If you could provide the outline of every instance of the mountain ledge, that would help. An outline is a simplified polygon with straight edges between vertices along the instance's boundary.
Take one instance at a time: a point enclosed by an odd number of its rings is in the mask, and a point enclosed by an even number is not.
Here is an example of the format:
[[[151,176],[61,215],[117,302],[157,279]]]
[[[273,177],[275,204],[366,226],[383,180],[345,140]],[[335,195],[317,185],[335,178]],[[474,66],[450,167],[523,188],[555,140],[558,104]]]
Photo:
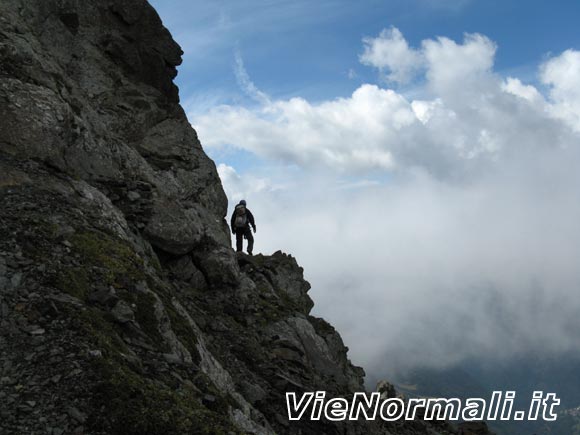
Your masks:
[[[445,423],[435,427],[422,421],[385,425],[374,423],[288,422],[284,392],[326,390],[330,396],[349,396],[363,389],[363,370],[351,364],[340,336],[330,324],[309,314],[313,304],[307,293],[310,287],[294,257],[278,252],[270,256],[239,256],[232,250],[226,221],[227,201],[213,162],[207,157],[180,104],[174,81],[182,52],[147,1],[8,0],[0,3],[0,304],[0,428],[3,433],[52,434],[272,434],[459,433]]]

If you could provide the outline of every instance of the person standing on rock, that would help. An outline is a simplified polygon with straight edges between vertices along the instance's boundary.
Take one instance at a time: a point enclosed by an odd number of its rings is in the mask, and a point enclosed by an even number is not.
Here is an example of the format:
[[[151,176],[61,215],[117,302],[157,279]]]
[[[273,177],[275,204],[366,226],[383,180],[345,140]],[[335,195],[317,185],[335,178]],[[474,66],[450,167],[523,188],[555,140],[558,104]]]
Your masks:
[[[256,227],[253,215],[246,206],[246,200],[242,200],[236,205],[231,218],[231,223],[232,233],[236,235],[236,252],[243,252],[243,238],[246,238],[248,243],[247,248],[248,255],[252,255],[254,240],[250,226],[253,228],[254,234],[256,231]]]

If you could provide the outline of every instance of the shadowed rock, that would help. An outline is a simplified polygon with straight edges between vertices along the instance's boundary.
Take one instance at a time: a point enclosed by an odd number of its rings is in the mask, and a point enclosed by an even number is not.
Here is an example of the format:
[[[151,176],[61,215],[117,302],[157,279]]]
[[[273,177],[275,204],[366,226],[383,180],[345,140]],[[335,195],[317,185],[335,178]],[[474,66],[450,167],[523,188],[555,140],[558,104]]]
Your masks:
[[[325,390],[329,396],[349,396],[363,389],[363,370],[351,364],[340,335],[324,320],[309,316],[313,303],[308,294],[310,287],[294,257],[278,252],[271,256],[237,256],[232,249],[225,217],[227,201],[213,162],[206,156],[179,103],[177,87],[173,84],[182,53],[151,6],[143,0],[12,0],[0,2],[0,296],[0,433],[166,434],[271,433],[303,434],[458,433],[454,428],[425,424],[334,423],[327,421],[287,421],[285,392]]]

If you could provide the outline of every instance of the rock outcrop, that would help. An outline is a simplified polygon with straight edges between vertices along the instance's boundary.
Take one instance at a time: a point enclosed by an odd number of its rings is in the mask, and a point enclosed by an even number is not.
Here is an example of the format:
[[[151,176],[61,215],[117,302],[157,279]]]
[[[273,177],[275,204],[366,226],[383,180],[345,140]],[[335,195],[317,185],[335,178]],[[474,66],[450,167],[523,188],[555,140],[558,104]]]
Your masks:
[[[294,258],[279,252],[271,256],[235,256],[224,217],[228,204],[213,162],[206,156],[178,101],[178,91],[173,82],[182,53],[151,6],[144,0],[9,0],[0,2],[0,433],[30,434],[194,434],[243,433],[270,434],[457,433],[445,424],[438,429],[423,422],[387,426],[287,421],[284,392],[326,390],[329,395],[347,397],[363,389],[363,370],[351,364],[340,336],[328,323],[309,314],[314,302],[308,296],[309,285]]]

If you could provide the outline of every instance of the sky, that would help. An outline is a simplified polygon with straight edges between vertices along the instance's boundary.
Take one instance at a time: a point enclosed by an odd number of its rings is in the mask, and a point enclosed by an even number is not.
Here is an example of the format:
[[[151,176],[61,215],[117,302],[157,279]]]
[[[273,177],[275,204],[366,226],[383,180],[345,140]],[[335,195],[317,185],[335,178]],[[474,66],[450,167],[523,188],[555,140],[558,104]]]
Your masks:
[[[354,363],[363,366],[373,381],[401,367],[425,366],[444,367],[472,359],[508,360],[528,355],[567,355],[576,351],[580,328],[580,180],[580,34],[577,30],[580,3],[569,1],[424,0],[360,1],[214,1],[154,0],[154,7],[185,52],[177,79],[181,101],[207,153],[215,160],[231,206],[244,197],[257,220],[256,251],[270,253],[280,249],[296,256],[313,288],[314,314],[326,318],[339,329]]]

